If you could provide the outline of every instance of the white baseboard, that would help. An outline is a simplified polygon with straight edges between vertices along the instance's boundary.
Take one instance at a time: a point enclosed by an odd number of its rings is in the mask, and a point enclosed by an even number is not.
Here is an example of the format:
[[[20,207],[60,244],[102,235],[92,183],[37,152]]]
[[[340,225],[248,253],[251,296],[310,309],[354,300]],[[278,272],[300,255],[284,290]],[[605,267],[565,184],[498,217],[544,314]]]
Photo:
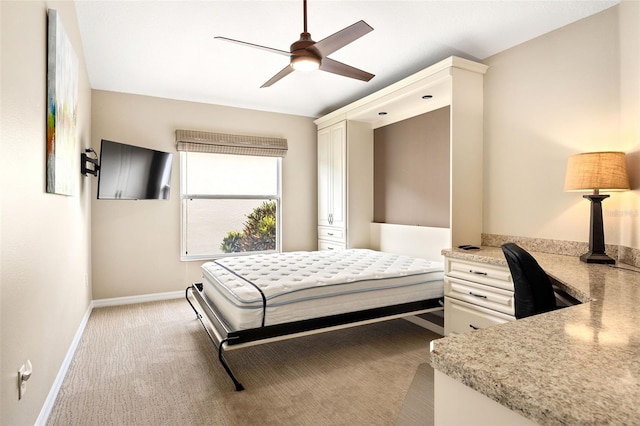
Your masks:
[[[115,298],[99,299],[93,301],[93,307],[96,308],[141,303],[164,300],[175,299],[183,297],[185,295],[184,291],[175,291],[173,292],[158,293],[134,296],[120,297]]]
[[[47,397],[38,417],[35,422],[35,426],[46,425],[47,422],[53,408],[60,389],[66,376],[67,372],[72,361],[88,321],[93,308],[93,302],[91,302],[85,314],[82,319],[57,375]]]
[[[184,291],[177,291],[173,292],[159,293],[136,296],[92,300],[81,322],[69,348],[53,384],[38,417],[35,423],[36,426],[45,426],[52,411],[57,397],[67,373],[85,329],[92,311],[95,308],[148,302],[173,299],[184,297]]]

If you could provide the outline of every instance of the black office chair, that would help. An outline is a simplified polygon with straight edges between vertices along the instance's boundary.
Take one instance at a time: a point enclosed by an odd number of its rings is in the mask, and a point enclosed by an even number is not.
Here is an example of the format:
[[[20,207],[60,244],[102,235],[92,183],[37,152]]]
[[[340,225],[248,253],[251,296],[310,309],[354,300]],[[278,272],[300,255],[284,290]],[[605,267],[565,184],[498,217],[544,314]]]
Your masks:
[[[513,279],[515,292],[515,317],[519,319],[557,309],[555,296],[550,279],[534,258],[526,251],[514,243],[507,243],[501,246],[506,259]]]

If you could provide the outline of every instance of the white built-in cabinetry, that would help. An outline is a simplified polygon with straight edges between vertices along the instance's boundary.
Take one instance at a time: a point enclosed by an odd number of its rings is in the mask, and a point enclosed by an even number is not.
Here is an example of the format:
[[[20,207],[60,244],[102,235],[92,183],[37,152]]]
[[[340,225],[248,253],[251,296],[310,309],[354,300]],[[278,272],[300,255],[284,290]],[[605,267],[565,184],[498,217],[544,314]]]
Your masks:
[[[356,122],[349,122],[343,120],[318,130],[318,250],[330,249],[365,248],[369,246],[369,225],[372,219],[373,189],[373,135],[368,127]]]
[[[444,321],[444,329],[445,335],[464,333],[482,328],[515,320],[514,286],[508,267],[460,259],[445,257],[445,283],[444,290],[445,298]]]
[[[485,65],[456,57],[451,57],[359,100],[317,119],[318,133],[319,249],[336,248],[367,247],[380,250],[397,252],[435,259],[430,253],[439,253],[441,249],[464,244],[480,245],[482,228],[483,76],[487,69]],[[432,228],[437,234],[437,241],[433,240],[428,226],[421,227],[390,224],[373,224],[373,135],[374,129],[442,108],[450,105],[450,166],[449,170],[450,214],[449,228]],[[430,167],[426,159],[424,167]],[[413,232],[413,228],[424,228]]]
[[[340,122],[333,126],[318,131],[318,225],[325,228],[329,231],[333,228],[340,231],[344,229],[346,221],[346,122]],[[320,238],[332,239],[333,236],[339,241],[344,241],[344,235],[336,236],[330,233],[323,232],[319,234]]]

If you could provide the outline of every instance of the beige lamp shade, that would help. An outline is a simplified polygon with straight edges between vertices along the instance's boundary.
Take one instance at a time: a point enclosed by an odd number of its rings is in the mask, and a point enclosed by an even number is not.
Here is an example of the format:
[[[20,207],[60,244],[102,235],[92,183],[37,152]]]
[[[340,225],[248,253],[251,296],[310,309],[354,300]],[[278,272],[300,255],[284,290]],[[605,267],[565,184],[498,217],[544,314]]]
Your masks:
[[[564,187],[565,191],[571,191],[592,190],[596,191],[603,190],[626,190],[630,189],[629,181],[626,169],[625,153],[621,152],[594,152],[578,154],[569,157],[567,167]]]

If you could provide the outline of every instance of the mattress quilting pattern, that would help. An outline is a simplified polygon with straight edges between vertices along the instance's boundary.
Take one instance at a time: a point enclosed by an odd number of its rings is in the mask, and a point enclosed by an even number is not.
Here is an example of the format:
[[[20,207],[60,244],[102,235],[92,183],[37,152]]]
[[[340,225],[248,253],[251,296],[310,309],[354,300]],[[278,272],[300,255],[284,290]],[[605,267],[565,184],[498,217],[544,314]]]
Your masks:
[[[373,287],[382,288],[386,286],[409,285],[431,281],[441,281],[443,276],[443,264],[418,258],[364,249],[351,249],[347,250],[307,252],[303,251],[231,257],[205,263],[202,267],[205,277],[223,287],[230,297],[243,304],[262,303],[262,297],[256,286],[262,291],[266,299],[272,302],[279,297],[282,303],[301,297],[314,297],[314,293],[326,293],[330,286],[332,292],[340,292],[340,286],[349,285],[349,292],[358,291],[358,282],[362,291],[368,290]]]

